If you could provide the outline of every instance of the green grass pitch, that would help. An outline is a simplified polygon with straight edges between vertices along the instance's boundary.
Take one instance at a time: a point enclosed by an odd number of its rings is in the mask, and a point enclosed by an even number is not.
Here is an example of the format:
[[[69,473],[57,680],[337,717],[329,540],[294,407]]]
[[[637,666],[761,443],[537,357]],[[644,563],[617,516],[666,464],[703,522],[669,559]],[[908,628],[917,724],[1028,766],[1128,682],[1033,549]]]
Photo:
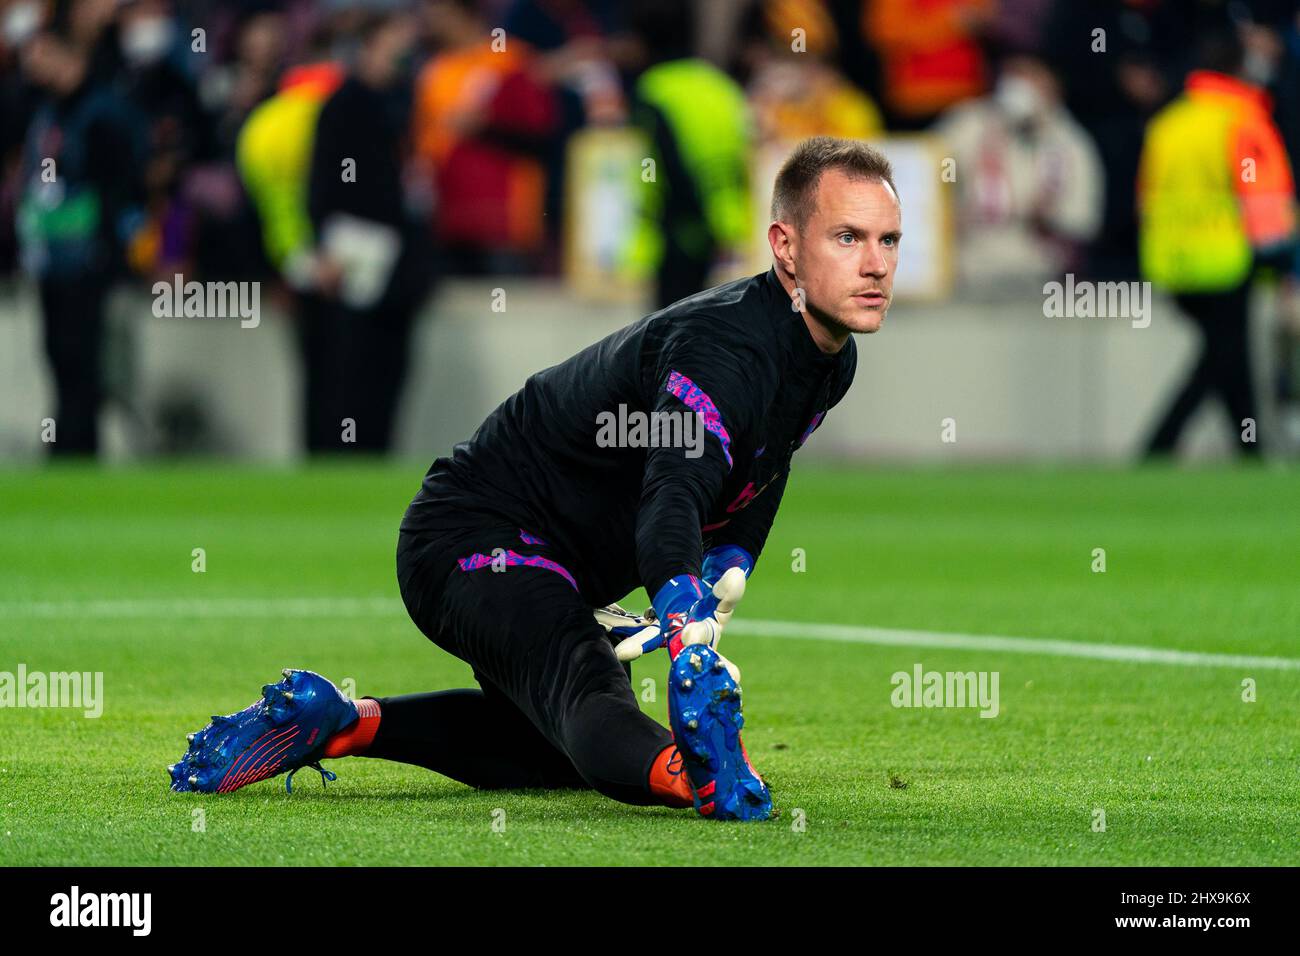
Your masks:
[[[590,792],[479,792],[418,768],[354,758],[327,763],[340,777],[324,791],[315,772],[303,770],[287,796],[282,776],[223,797],[169,794],[164,767],[182,754],[185,733],[247,704],[288,665],[354,680],[357,694],[393,694],[471,685],[468,667],[429,644],[403,614],[393,578],[396,525],[423,472],[422,464],[324,465],[294,472],[201,465],[119,470],[61,469],[0,473],[0,671],[103,671],[104,713],[96,720],[67,709],[0,709],[0,864],[98,865],[353,864],[908,864],[1115,865],[1294,864],[1300,840],[1300,668],[1093,659],[1038,652],[887,645],[741,633],[743,619],[814,622],[1300,659],[1300,484],[1294,471],[1261,469],[1043,470],[1039,469],[871,470],[799,466],[766,551],[723,648],[744,670],[748,749],[783,811],[773,823],[717,825],[678,810],[624,807]],[[989,720],[970,709],[907,709],[891,706],[891,675],[920,663],[926,670],[999,672],[1001,713]],[[666,721],[664,654],[638,661],[633,682],[657,681],[646,711]],[[332,601],[330,613],[313,617],[295,598]],[[192,572],[193,548],[205,549],[206,572]],[[1092,571],[1095,548],[1106,549],[1106,573]],[[1255,702],[1243,701],[1244,679],[1255,681]]]

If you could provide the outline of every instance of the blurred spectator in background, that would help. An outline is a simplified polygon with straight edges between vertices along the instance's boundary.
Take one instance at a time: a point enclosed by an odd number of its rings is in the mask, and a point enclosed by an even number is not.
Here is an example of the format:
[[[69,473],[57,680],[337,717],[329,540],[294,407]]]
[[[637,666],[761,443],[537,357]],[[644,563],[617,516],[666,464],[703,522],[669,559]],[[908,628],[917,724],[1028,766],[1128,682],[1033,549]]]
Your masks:
[[[639,221],[631,258],[655,274],[655,306],[661,308],[706,288],[710,270],[720,253],[744,249],[751,240],[752,212],[748,165],[752,152],[751,122],[743,90],[730,76],[703,60],[690,55],[694,45],[691,10],[687,0],[637,0],[630,17],[634,31],[643,43],[649,65],[635,81],[632,100],[632,121],[646,137],[654,163],[654,176],[648,180],[643,169],[639,182]]]
[[[1278,24],[1278,34],[1281,40],[1281,57],[1276,66],[1277,118],[1290,157],[1300,156],[1300,3],[1296,3],[1294,11]]]
[[[0,6],[0,276],[13,271],[18,263],[17,239],[14,231],[24,136],[39,97],[27,72],[20,68],[20,50],[41,29],[43,22],[43,6],[36,0],[15,0],[7,5]]]
[[[1281,360],[1276,392],[1282,405],[1283,418],[1294,445],[1300,445],[1300,243],[1296,244],[1290,275],[1282,281],[1276,347]],[[1277,117],[1287,150],[1294,163],[1300,155],[1300,3],[1296,3],[1292,11],[1278,18],[1277,28],[1283,43],[1283,54],[1277,70]]]
[[[339,265],[319,253],[308,204],[313,142],[318,120],[325,103],[343,83],[344,67],[333,59],[329,31],[317,28],[307,62],[287,70],[282,79],[279,91],[254,109],[240,133],[237,148],[238,171],[260,222],[263,244],[269,260],[296,295],[298,330],[304,361],[304,424],[308,451],[342,451],[343,424],[336,420],[328,431],[322,429],[325,412],[333,413],[322,385],[318,354],[309,324],[328,307],[322,300],[335,294],[341,280]]]
[[[64,37],[73,48],[83,53],[87,59],[87,82],[93,85],[114,82],[120,73],[123,60],[118,37],[117,12],[118,0],[55,0],[49,5],[51,29]]]
[[[870,96],[850,83],[835,67],[838,55],[838,39],[834,23],[821,0],[804,0],[796,4],[785,0],[763,0],[762,32],[748,47],[752,73],[747,92],[755,116],[757,136],[761,142],[794,141],[817,135],[865,139],[881,136],[884,128],[882,116]],[[793,38],[794,30],[803,30],[797,40]]]
[[[179,191],[188,168],[211,157],[213,146],[208,119],[200,104],[195,84],[184,65],[185,49],[168,0],[130,0],[121,7],[118,35],[123,64],[118,78],[122,91],[146,119],[148,156],[143,173],[148,221],[129,249],[131,267],[143,276],[164,275],[189,270],[193,231],[192,210]]]
[[[238,136],[252,111],[275,94],[286,63],[290,18],[270,5],[273,0],[249,0],[234,18],[224,9],[216,27],[206,28],[204,51],[190,60],[201,65],[196,88],[209,126],[207,159],[190,165],[180,187],[192,222],[192,267],[196,275],[230,279],[260,279],[271,269],[269,257],[262,245],[257,213],[247,200],[236,167]],[[219,38],[223,33],[227,39],[223,45]]]
[[[95,51],[74,44],[68,24],[95,19],[79,13],[74,3],[64,33],[42,32],[24,47],[24,70],[45,96],[28,127],[20,172],[17,231],[23,267],[38,282],[46,352],[53,376],[57,403],[54,454],[94,454],[99,444],[98,415],[103,396],[102,352],[105,324],[105,302],[111,281],[122,273],[123,251],[142,223],[142,185],[139,177],[144,164],[145,121],[111,85],[97,82],[91,74]],[[98,43],[99,30],[80,33],[83,42]]]
[[[348,77],[324,104],[317,121],[309,178],[308,203],[311,223],[326,280],[316,292],[305,299],[299,322],[305,363],[308,448],[318,450],[349,448],[381,452],[389,447],[397,403],[405,377],[412,318],[427,292],[430,275],[427,229],[411,219],[403,189],[406,122],[410,78],[404,66],[416,40],[416,21],[406,13],[371,14],[352,26],[358,43]],[[343,418],[355,421],[355,443],[340,445]]]
[[[1066,106],[1093,138],[1101,154],[1106,185],[1105,206],[1101,230],[1089,251],[1086,273],[1094,280],[1132,280],[1138,277],[1136,204],[1134,186],[1147,120],[1176,93],[1189,66],[1185,55],[1198,31],[1209,32],[1211,22],[1223,22],[1221,0],[1091,0],[1087,3],[1054,3],[1045,31],[1045,57],[1058,71],[1063,80]]]
[[[508,7],[503,23],[508,36],[523,40],[535,51],[537,75],[555,93],[558,119],[543,160],[546,169],[545,228],[546,259],[542,268],[549,273],[558,270],[561,246],[559,228],[564,219],[567,151],[571,135],[584,127],[623,124],[627,119],[627,106],[618,66],[625,55],[622,40],[622,9],[619,0],[514,0]]]
[[[287,21],[283,13],[273,8],[255,8],[233,26],[232,54],[223,62],[211,67],[201,75],[199,90],[203,103],[214,118],[214,134],[220,153],[233,156],[238,133],[249,115],[259,104],[275,94],[286,59],[285,36]]]
[[[1250,353],[1248,311],[1252,273],[1257,261],[1289,261],[1295,230],[1295,185],[1287,153],[1272,117],[1268,95],[1245,78],[1243,45],[1232,30],[1216,30],[1197,41],[1199,68],[1188,76],[1183,94],[1151,119],[1142,153],[1137,190],[1140,213],[1140,251],[1143,276],[1174,295],[1181,310],[1197,325],[1203,338],[1200,355],[1188,379],[1157,426],[1148,446],[1151,453],[1172,453],[1183,428],[1206,396],[1216,392],[1226,402],[1234,429],[1257,434],[1259,439],[1242,441],[1244,454],[1259,455],[1263,441],[1257,417]]]
[[[993,48],[1004,51],[1010,50],[1039,53],[1043,52],[1050,17],[1057,0],[997,0],[995,13],[986,29],[988,42]]]
[[[524,40],[493,31],[472,0],[428,0],[424,6],[424,26],[437,51],[417,79],[413,132],[415,151],[433,185],[437,204],[437,234],[447,271],[465,274],[536,270],[544,252],[545,161],[559,126],[559,111],[553,92],[542,82],[536,55]]]
[[[1083,244],[1096,235],[1101,221],[1104,187],[1101,160],[1089,134],[1064,110],[1056,77],[1039,57],[1015,54],[1004,59],[993,94],[952,107],[935,127],[956,161],[957,264],[961,288],[989,292],[1024,292],[1077,266]]]
[[[291,288],[308,293],[334,280],[323,263],[314,255],[314,241],[306,201],[312,141],[319,113],[325,101],[343,83],[343,68],[332,59],[328,33],[319,30],[306,62],[285,72],[278,92],[253,110],[240,132],[236,153],[240,176],[260,221],[263,244],[269,260]]]
[[[981,39],[996,19],[996,0],[865,0],[862,25],[868,43],[875,45],[882,63],[884,104],[891,129],[919,129],[929,124],[940,112],[960,101],[983,94],[989,85]]]

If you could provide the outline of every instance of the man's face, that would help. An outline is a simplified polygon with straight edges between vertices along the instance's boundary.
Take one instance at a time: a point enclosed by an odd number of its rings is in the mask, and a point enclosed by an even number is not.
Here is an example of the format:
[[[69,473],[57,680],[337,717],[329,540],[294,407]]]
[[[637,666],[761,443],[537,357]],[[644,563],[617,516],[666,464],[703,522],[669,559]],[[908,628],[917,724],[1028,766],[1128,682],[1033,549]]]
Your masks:
[[[402,59],[412,46],[415,39],[415,22],[404,16],[394,16],[371,37],[363,54],[368,73],[375,85],[385,87],[392,85],[400,76]]]
[[[62,41],[49,34],[39,34],[29,42],[24,51],[24,66],[33,83],[60,95],[75,89],[81,78],[81,62],[77,54]]]
[[[901,236],[901,210],[897,197],[887,183],[852,178],[832,168],[821,175],[816,192],[815,211],[793,241],[792,247],[797,285],[804,290],[806,308],[821,324],[855,333],[869,333],[879,330],[890,304]]]

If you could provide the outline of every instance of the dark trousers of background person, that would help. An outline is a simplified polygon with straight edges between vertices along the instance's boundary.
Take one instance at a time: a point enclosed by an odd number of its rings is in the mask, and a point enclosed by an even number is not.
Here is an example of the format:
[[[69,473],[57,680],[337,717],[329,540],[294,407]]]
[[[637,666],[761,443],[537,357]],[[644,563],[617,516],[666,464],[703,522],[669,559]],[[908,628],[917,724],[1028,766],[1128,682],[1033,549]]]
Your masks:
[[[1249,338],[1249,296],[1251,283],[1249,279],[1239,287],[1220,293],[1185,294],[1174,296],[1178,307],[1200,330],[1202,343],[1200,355],[1188,379],[1169,407],[1149,442],[1148,454],[1168,454],[1174,451],[1179,435],[1205,398],[1216,393],[1224,401],[1232,420],[1233,433],[1239,441],[1245,418],[1256,423],[1255,442],[1240,442],[1243,453],[1252,456],[1261,454]]]
[[[439,270],[447,275],[468,276],[531,275],[537,273],[540,260],[538,254],[506,249],[490,249],[454,244],[443,244],[438,251]]]
[[[102,359],[105,330],[105,303],[108,287],[107,278],[98,272],[75,276],[42,279],[39,284],[45,347],[53,378],[56,397],[55,440],[50,446],[52,455],[94,455],[99,444],[98,416],[104,393]]]
[[[304,294],[299,307],[299,339],[303,357],[306,441],[310,453],[334,453],[351,451],[380,452],[389,449],[397,408],[408,365],[408,352],[414,310],[411,306],[356,310],[335,299]],[[354,441],[346,442],[344,419],[355,422]]]

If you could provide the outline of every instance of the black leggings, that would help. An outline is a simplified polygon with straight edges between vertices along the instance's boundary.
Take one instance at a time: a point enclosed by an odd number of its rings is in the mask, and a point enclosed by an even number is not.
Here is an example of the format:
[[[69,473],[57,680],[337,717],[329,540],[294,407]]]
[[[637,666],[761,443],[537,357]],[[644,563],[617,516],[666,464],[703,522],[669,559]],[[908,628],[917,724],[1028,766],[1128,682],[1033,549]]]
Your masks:
[[[368,755],[419,765],[479,788],[590,787],[620,802],[645,805],[660,802],[649,792],[648,775],[656,756],[674,741],[666,728],[641,712],[624,666],[618,662],[610,641],[570,578],[564,557],[535,539],[526,541],[518,528],[495,524],[456,533],[402,533],[398,550],[398,575],[403,597],[414,622],[435,644],[470,664],[482,690],[458,690],[381,699],[382,720]]]
[[[495,693],[474,689],[460,689],[379,699],[382,716],[378,733],[365,756],[418,765],[479,789],[542,788],[584,788],[588,786],[567,757],[549,744],[518,710]]]

